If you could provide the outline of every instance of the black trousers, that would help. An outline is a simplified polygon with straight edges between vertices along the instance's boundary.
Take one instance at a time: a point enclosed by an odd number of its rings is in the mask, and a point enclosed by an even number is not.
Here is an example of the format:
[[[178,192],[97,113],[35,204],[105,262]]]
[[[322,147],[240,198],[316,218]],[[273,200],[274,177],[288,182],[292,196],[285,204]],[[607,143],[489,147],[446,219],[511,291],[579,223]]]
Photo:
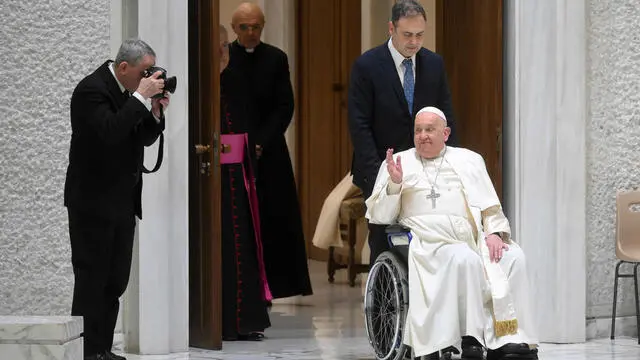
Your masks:
[[[128,284],[131,266],[135,224],[135,218],[133,212],[127,212],[116,220],[109,220],[89,212],[85,212],[74,209],[68,209],[73,271],[75,280],[72,307],[72,316],[84,316],[84,355],[86,356],[111,350],[113,343],[113,336],[119,308],[119,298],[124,292]]]
[[[378,256],[385,251],[389,250],[390,248],[385,231],[385,230],[388,225],[381,225],[368,223],[368,227],[369,231],[368,242],[370,250],[370,265],[373,265]]]
[[[369,263],[371,267],[379,255],[385,251],[390,249],[387,239],[386,235],[385,230],[388,225],[381,225],[368,223],[368,228],[369,232],[368,239],[368,243],[370,250],[370,261]],[[364,199],[368,199],[371,195],[373,190],[373,184],[369,188],[359,188],[362,190]]]

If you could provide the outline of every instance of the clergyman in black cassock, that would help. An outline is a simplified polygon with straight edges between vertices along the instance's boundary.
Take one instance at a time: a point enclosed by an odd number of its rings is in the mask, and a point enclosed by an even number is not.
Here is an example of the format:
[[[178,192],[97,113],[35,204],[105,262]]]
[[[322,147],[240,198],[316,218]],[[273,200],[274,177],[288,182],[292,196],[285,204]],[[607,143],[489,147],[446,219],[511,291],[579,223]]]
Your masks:
[[[233,15],[232,26],[238,37],[230,46],[230,56],[229,63],[221,78],[229,111],[235,121],[246,124],[250,140],[254,142],[257,150],[257,160],[256,183],[260,206],[261,231],[267,277],[272,296],[278,298],[312,294],[299,204],[293,170],[284,134],[293,117],[294,101],[287,55],[281,50],[259,40],[264,24],[264,15],[256,4],[242,3]]]

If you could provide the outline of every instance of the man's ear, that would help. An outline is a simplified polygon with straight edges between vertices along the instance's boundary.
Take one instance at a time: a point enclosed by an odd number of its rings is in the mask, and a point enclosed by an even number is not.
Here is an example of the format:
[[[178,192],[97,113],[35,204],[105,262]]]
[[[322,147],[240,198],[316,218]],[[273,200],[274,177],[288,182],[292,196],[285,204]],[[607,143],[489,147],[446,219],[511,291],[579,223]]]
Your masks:
[[[389,36],[391,36],[393,34],[394,30],[395,29],[392,21],[389,21],[388,26],[389,24]]]
[[[121,63],[117,65],[116,70],[121,73],[124,73],[127,69],[129,66],[129,65],[126,61],[122,61]]]
[[[444,132],[444,140],[447,141],[451,133],[451,131],[450,127],[445,127]]]

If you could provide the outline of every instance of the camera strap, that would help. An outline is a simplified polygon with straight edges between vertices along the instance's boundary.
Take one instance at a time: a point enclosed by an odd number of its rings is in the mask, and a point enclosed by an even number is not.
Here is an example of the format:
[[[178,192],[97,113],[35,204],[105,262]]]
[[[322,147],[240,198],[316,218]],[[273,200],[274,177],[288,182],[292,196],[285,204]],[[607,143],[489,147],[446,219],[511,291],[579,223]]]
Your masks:
[[[162,163],[163,158],[164,138],[163,131],[161,131],[159,137],[159,145],[157,159],[156,163],[153,169],[152,170],[148,170],[144,165],[143,163],[142,167],[142,172],[146,174],[148,174],[153,173],[158,171]],[[162,105],[160,108],[160,116],[163,121],[164,119],[164,113]]]
[[[163,154],[164,140],[163,132],[161,132],[159,136],[159,144],[157,160],[155,165],[153,169],[152,170],[148,170],[143,164],[142,168],[142,172],[146,174],[153,173],[159,170],[160,167],[162,163],[163,158]]]

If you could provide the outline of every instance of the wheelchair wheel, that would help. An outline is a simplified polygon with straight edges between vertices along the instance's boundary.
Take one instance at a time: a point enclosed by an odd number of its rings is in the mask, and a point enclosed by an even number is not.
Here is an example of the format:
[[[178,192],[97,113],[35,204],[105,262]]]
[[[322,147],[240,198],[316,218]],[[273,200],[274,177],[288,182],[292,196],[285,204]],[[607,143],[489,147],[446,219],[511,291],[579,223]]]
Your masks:
[[[411,352],[403,342],[403,332],[408,304],[408,277],[406,265],[393,253],[388,251],[381,254],[371,268],[367,279],[364,298],[365,306],[365,325],[368,338],[378,360],[402,360],[406,354]]]

